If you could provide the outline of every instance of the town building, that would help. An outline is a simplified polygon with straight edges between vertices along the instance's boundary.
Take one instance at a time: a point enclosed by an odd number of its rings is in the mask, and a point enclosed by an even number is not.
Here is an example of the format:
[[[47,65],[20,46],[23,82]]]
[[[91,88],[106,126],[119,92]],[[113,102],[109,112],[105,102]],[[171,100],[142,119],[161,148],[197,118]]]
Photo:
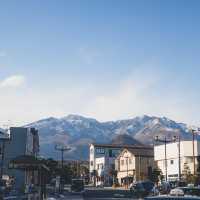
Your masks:
[[[3,171],[4,167],[3,169],[4,163],[4,156],[5,158],[4,154],[6,142],[10,140],[10,136],[6,130],[0,129],[0,180],[1,178],[5,179],[8,178],[4,176]]]
[[[10,127],[10,139],[6,143],[4,151],[4,159],[3,172],[4,174],[14,178],[15,187],[20,189],[24,188],[26,184],[29,184],[34,178],[35,180],[37,176],[34,172],[30,171],[23,170],[11,169],[9,165],[11,160],[18,158],[16,157],[25,156],[32,156],[37,157],[39,152],[39,140],[38,131],[34,128]]]
[[[131,183],[136,181],[149,179],[150,175],[151,176],[154,165],[154,160],[153,149],[154,148],[145,146],[143,147],[133,147],[125,148],[117,157],[115,161],[116,162],[116,166],[118,183],[121,185],[128,185]]]
[[[89,156],[90,164],[89,168],[90,172],[90,179],[93,183],[97,185],[99,184],[110,185],[113,183],[113,179],[112,174],[116,167],[115,166],[115,161],[118,156],[123,149],[134,149],[136,148],[142,151],[145,148],[144,145],[140,145],[136,144],[134,145],[114,144],[91,144],[90,147],[90,158]],[[153,149],[151,147],[149,150],[153,153]]]
[[[159,145],[154,146],[154,156],[156,164],[161,171],[165,179],[170,181],[178,180],[180,175],[183,179],[183,175],[185,172],[187,167],[188,174],[189,173],[194,174],[194,172],[196,173],[199,166],[200,146],[200,141],[195,140],[194,142],[192,141],[184,141],[169,143],[165,144]]]

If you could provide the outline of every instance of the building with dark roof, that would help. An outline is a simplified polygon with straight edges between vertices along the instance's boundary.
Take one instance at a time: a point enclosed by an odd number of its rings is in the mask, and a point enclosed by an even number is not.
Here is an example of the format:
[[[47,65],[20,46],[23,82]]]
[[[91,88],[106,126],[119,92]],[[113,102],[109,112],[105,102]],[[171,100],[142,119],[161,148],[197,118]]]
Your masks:
[[[136,151],[140,152],[144,150],[148,151],[153,152],[153,148],[149,146],[146,146],[134,140],[133,143],[124,144],[119,141],[118,145],[116,142],[113,144],[98,144],[94,143],[90,145],[90,153],[89,158],[90,164],[89,162],[90,176],[90,180],[96,185],[102,184],[107,185],[112,185],[113,179],[112,175],[112,171],[115,170],[115,160],[123,149],[127,148],[128,149],[132,149]]]
[[[148,148],[144,148],[140,149],[136,148],[125,148],[117,157],[115,161],[115,165],[117,172],[117,176],[118,182],[122,185],[128,185],[134,181],[145,180],[149,178],[152,172],[154,165],[154,156],[153,147],[149,148],[148,146]]]

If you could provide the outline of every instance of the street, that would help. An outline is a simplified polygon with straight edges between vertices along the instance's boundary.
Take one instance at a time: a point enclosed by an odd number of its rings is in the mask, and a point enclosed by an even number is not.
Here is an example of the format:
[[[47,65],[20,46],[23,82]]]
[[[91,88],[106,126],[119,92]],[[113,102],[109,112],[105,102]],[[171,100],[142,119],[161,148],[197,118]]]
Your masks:
[[[102,188],[100,189],[92,189],[84,190],[86,191],[82,194],[71,193],[67,192],[63,195],[62,195],[55,197],[49,197],[48,200],[68,200],[116,200],[114,199],[123,200],[133,200],[129,191],[125,190],[110,189],[106,189]]]

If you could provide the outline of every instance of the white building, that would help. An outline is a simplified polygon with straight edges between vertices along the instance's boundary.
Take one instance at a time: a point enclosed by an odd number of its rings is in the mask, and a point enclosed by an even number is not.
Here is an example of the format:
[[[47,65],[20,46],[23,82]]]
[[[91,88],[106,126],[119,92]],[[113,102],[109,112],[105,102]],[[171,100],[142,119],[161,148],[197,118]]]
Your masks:
[[[158,167],[162,172],[165,178],[166,173],[167,171],[167,180],[177,180],[179,177],[179,142],[173,142],[175,143],[170,143],[166,144],[166,158],[165,155],[165,144],[154,146],[154,158]],[[185,168],[185,166],[187,166],[191,174],[194,174],[194,169],[197,170],[198,164],[198,156],[200,156],[200,142],[198,141],[194,141],[194,158],[196,159],[193,159],[193,141],[180,141],[180,171],[182,175]]]
[[[118,145],[91,144],[90,147],[90,167],[89,165],[90,173],[90,177],[91,181],[96,182],[97,185],[101,183],[103,183],[109,185],[112,180],[112,177],[109,176],[110,170],[113,169],[114,171],[115,167],[115,159],[119,154],[122,147]],[[94,172],[96,172],[96,174],[94,177]]]
[[[90,147],[90,167],[89,165],[90,173],[90,179],[94,184],[96,181],[96,185],[101,184],[107,185],[111,185],[113,180],[112,174],[111,173],[116,170],[115,164],[115,160],[122,150],[126,148],[129,149],[138,149],[139,151],[144,149],[145,147],[142,145],[127,145],[107,144],[91,144]],[[93,173],[96,172],[96,174]]]

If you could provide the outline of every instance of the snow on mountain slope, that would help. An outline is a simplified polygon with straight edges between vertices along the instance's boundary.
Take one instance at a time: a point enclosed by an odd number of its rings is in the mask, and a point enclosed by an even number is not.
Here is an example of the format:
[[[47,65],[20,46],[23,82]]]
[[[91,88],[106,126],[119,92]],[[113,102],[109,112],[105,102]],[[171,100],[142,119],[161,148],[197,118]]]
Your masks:
[[[160,118],[158,117],[153,117],[145,115],[140,117],[136,117],[131,119],[114,121],[104,122],[100,122],[95,119],[85,117],[77,115],[69,115],[62,118],[49,118],[38,121],[25,126],[28,127],[34,127],[38,129],[40,134],[41,152],[43,155],[56,157],[57,153],[54,149],[55,143],[63,143],[69,145],[73,147],[71,151],[66,155],[69,158],[74,158],[78,159],[81,158],[88,159],[88,144],[92,142],[105,143],[109,143],[115,140],[120,134],[120,137],[126,137],[128,135],[133,138],[136,143],[141,142],[147,144],[153,144],[153,140],[156,135],[163,137],[171,138],[175,135],[180,135],[182,139],[191,139],[191,134],[188,130],[187,125],[182,123],[178,123],[165,117]],[[124,140],[122,141],[128,141],[124,138]]]

